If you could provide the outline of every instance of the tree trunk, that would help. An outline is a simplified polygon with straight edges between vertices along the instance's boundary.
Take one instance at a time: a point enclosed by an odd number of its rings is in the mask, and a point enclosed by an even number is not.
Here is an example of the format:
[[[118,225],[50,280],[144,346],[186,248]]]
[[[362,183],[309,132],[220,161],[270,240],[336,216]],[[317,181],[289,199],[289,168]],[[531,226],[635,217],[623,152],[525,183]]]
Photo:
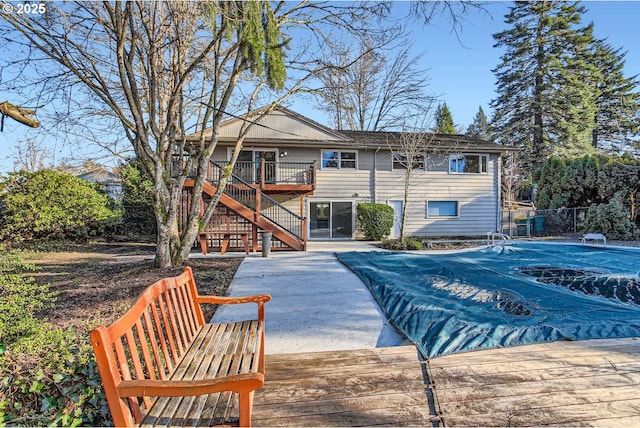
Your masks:
[[[400,237],[400,241],[404,241],[405,235],[406,214],[408,202],[409,193],[410,185],[410,180],[412,172],[412,169],[411,169],[413,158],[409,159],[407,156],[408,161],[405,176],[404,183],[403,204],[401,218]]]

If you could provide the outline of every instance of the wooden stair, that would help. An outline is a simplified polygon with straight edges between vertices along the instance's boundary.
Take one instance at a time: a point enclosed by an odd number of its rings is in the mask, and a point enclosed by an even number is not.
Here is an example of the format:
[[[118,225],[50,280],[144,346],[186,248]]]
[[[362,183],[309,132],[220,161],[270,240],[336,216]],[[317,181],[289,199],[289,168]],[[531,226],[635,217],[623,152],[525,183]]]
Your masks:
[[[306,251],[306,240],[304,234],[305,227],[304,220],[301,228],[302,236],[298,236],[290,231],[277,224],[261,214],[260,210],[253,209],[244,204],[228,194],[223,192],[220,199],[219,204],[225,207],[263,231],[271,232],[274,238],[280,241],[291,249],[298,251]],[[207,181],[203,188],[203,194],[209,197],[213,197],[217,189],[216,185]],[[185,180],[185,188],[193,187],[195,181],[191,180]],[[256,189],[257,194],[261,194],[260,190]]]

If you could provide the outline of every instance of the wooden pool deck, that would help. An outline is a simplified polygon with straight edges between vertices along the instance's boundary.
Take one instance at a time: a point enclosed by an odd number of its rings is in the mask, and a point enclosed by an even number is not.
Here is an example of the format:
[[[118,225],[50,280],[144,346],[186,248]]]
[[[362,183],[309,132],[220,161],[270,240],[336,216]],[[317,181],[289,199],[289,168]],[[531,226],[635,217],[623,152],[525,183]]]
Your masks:
[[[266,385],[255,393],[253,426],[538,426],[542,425],[611,426],[640,426],[640,338],[547,343],[458,354],[421,361],[414,347],[408,346],[359,350],[297,354],[267,355]]]

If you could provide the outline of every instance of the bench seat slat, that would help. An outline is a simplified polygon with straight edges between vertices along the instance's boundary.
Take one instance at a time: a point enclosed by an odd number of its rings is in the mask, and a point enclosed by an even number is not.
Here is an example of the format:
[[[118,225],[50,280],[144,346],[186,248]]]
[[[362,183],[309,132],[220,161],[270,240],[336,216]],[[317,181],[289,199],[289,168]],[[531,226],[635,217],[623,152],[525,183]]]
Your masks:
[[[256,320],[248,321],[224,324],[206,324],[200,329],[191,346],[171,376],[170,380],[192,380],[208,378],[215,378],[244,373],[258,373],[260,354],[260,338],[264,323]],[[141,422],[139,426],[196,426],[226,423],[237,423],[238,413],[237,393],[223,392],[206,396],[188,397],[158,397]]]
[[[226,361],[226,372],[229,374],[248,373],[255,373],[259,371],[259,343],[260,329],[252,326],[248,327],[238,323],[232,327],[234,327],[233,335],[238,338],[234,340],[233,347],[228,350],[225,357]],[[205,411],[200,415],[199,426],[211,426],[224,424],[226,422],[237,417],[237,395],[230,392],[224,392],[219,394],[215,397],[211,396],[207,397],[207,403],[205,407]],[[258,321],[248,321],[252,324],[258,323]],[[233,409],[234,414],[230,414]]]

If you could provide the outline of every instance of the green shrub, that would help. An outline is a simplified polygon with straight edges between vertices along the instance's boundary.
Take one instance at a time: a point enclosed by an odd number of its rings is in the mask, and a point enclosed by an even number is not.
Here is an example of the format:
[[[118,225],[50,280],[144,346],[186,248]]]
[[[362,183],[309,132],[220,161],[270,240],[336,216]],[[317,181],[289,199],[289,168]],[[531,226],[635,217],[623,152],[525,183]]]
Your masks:
[[[156,233],[156,222],[153,205],[153,182],[146,176],[137,159],[133,159],[119,169],[123,180],[123,199],[122,203],[123,211],[123,226],[126,233],[140,238],[155,237]]]
[[[53,170],[41,170],[33,173],[23,172],[11,174],[0,183],[0,240],[15,242],[38,239],[81,239],[102,234],[117,220],[117,214],[109,208],[110,200],[107,196],[99,192],[95,184],[82,180],[70,174]]]
[[[87,339],[88,331],[63,330],[53,326],[45,320],[37,318],[38,312],[53,305],[54,297],[47,286],[37,286],[33,278],[26,274],[35,268],[25,263],[15,254],[0,249],[0,425],[41,426],[72,426],[83,425],[100,426],[110,423],[110,417],[90,343]]]
[[[367,240],[380,240],[389,235],[390,231],[393,226],[393,218],[394,212],[393,208],[385,204],[369,203],[361,203],[357,205],[357,217],[360,229],[364,232],[365,238]]]
[[[405,238],[404,240],[392,239],[385,240],[381,243],[381,247],[386,249],[393,250],[420,250],[424,249],[424,245],[420,239],[414,238]]]
[[[618,200],[614,199],[609,202],[610,203],[594,205],[588,209],[586,219],[586,228],[588,232],[594,232],[603,233],[609,239],[629,240],[633,239],[634,233],[634,225],[630,220],[628,215],[622,207]]]
[[[32,277],[26,276],[28,272],[35,270],[35,266],[24,263],[16,254],[0,250],[0,349],[6,348],[8,344],[14,343],[22,338],[37,334],[40,328],[40,322],[36,317],[36,313],[44,309],[53,307],[55,300],[54,293],[49,292],[48,286],[38,286]]]

